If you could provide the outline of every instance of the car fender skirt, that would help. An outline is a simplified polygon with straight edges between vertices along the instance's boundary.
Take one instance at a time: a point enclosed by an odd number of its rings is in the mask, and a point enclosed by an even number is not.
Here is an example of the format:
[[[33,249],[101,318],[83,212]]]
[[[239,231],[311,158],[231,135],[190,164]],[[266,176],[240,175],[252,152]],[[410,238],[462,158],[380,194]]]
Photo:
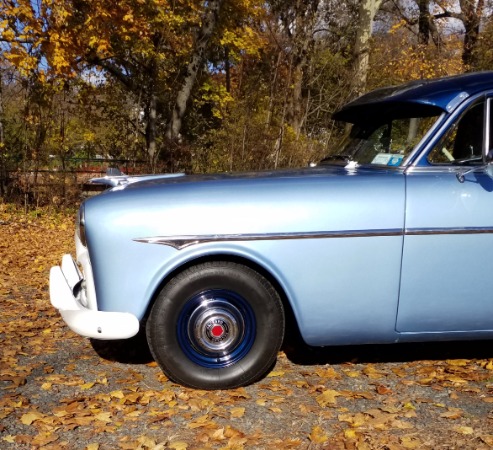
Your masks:
[[[138,332],[140,327],[139,320],[133,314],[121,312],[115,312],[95,311],[83,309],[77,310],[59,310],[63,319],[70,329],[80,335],[96,339],[108,340],[125,339],[135,336]]]

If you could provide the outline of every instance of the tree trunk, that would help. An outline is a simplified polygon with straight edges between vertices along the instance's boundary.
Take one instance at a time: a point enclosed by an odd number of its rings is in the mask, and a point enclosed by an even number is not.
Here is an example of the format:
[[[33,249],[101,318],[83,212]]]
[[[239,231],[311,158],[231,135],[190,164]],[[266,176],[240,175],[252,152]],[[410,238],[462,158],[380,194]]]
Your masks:
[[[358,96],[364,93],[366,88],[367,73],[369,66],[369,59],[370,41],[373,21],[376,13],[381,6],[382,0],[361,0],[359,8],[358,21],[355,46],[354,47],[354,59],[353,68],[354,76],[352,90],[354,95]]]
[[[6,188],[7,178],[5,159],[4,156],[5,152],[4,145],[5,147],[4,132],[4,121],[3,98],[3,85],[2,74],[0,71],[0,197],[4,197]]]
[[[428,45],[431,32],[431,17],[429,7],[430,0],[419,0],[418,4],[419,8],[418,31],[418,44]]]
[[[231,91],[231,69],[230,62],[229,49],[226,45],[224,49],[225,53],[225,68],[226,86],[226,90],[229,94]]]
[[[475,0],[460,0],[461,14],[465,31],[463,49],[462,60],[467,69],[472,70],[476,62],[476,58],[475,51],[479,38],[480,24],[484,8],[484,0],[479,0],[476,6]]]
[[[282,50],[279,50],[276,64],[272,74],[270,85],[270,90],[269,103],[266,117],[265,126],[266,132],[270,126],[271,126],[275,100],[279,96],[278,89],[278,78],[279,68],[281,64],[284,54]]]
[[[181,88],[177,95],[176,102],[166,129],[166,137],[169,141],[173,141],[179,138],[182,126],[182,122],[186,112],[188,102],[191,96],[193,87],[195,83],[197,75],[204,61],[208,43],[215,29],[218,22],[220,10],[224,0],[210,0],[203,18],[201,28],[198,30],[195,41],[195,46],[189,63],[186,70],[184,80]]]
[[[290,30],[291,37],[293,42],[293,54],[291,62],[292,66],[291,74],[292,78],[290,83],[292,86],[292,93],[288,112],[287,121],[292,127],[297,137],[299,137],[302,127],[305,108],[305,97],[303,94],[303,88],[306,71],[309,61],[309,54],[311,56],[314,43],[314,32],[319,2],[318,0],[313,0],[310,2],[297,1],[296,6],[296,17],[293,28],[294,32]]]
[[[147,118],[145,132],[146,144],[147,152],[149,157],[149,161],[151,166],[151,171],[154,173],[156,169],[157,150],[156,139],[157,131],[156,133],[157,125],[157,104],[156,95],[154,91],[150,93],[150,97],[148,103],[146,114]]]
[[[303,111],[303,94],[302,96],[303,78],[304,72],[303,68],[306,62],[305,59],[294,65],[293,72],[293,80],[292,82],[293,88],[291,100],[291,109],[290,114],[289,121],[295,133],[298,139],[301,132],[301,128]]]

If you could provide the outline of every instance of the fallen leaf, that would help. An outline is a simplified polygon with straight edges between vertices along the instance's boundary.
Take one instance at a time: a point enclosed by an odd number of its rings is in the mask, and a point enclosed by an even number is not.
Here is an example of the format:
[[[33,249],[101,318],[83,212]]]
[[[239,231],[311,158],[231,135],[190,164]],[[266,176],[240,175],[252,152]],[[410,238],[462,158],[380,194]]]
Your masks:
[[[21,415],[21,422],[25,425],[30,425],[35,421],[40,419],[44,417],[44,415],[38,412],[34,411]]]
[[[95,419],[102,422],[107,423],[111,423],[112,419],[111,420],[112,415],[111,412],[102,412],[95,415]]]
[[[245,412],[245,408],[243,407],[242,407],[231,408],[230,413],[232,418],[238,418],[243,417],[243,416]]]
[[[392,390],[382,385],[378,385],[376,388],[377,393],[381,395],[388,395],[392,393]]]
[[[346,422],[350,424],[352,428],[358,428],[362,426],[366,423],[369,418],[369,416],[365,414],[361,413],[357,413],[355,414],[341,414],[338,416],[338,420],[342,422]]]
[[[310,441],[316,444],[322,444],[328,440],[328,436],[325,434],[320,426],[314,426],[309,436]]]
[[[316,398],[317,403],[321,406],[323,407],[332,406],[336,405],[336,397],[341,395],[338,391],[332,390],[329,389],[324,391],[319,395]]]
[[[361,375],[360,372],[349,370],[344,370],[345,375],[351,378],[356,378],[360,376]]]
[[[316,370],[315,371],[315,372],[318,376],[322,378],[334,379],[339,379],[342,377],[336,371],[334,368],[330,367],[326,368],[320,368]]]
[[[417,438],[413,436],[404,436],[400,438],[400,441],[403,447],[407,449],[414,449],[419,448],[422,446],[422,442]]]
[[[268,377],[280,377],[284,375],[286,373],[283,371],[274,371],[270,372],[267,376]]]
[[[58,440],[59,436],[50,432],[44,432],[39,434],[33,438],[32,443],[34,446],[38,446],[42,447],[47,445]]]
[[[454,420],[457,419],[461,418],[463,416],[463,412],[461,409],[457,408],[449,408],[449,410],[441,414],[440,413],[440,417]]]
[[[214,422],[210,420],[210,416],[207,414],[202,416],[201,416],[196,419],[192,422],[188,423],[187,427],[191,429],[202,428],[206,427],[209,428],[217,428],[217,426]]]
[[[369,378],[372,379],[379,379],[383,378],[384,374],[379,371],[372,366],[373,365],[369,365],[365,367],[362,372]]]
[[[123,399],[125,396],[123,392],[124,391],[119,390],[115,390],[115,391],[110,392],[111,397],[117,398],[119,399]]]
[[[344,435],[346,439],[355,439],[357,436],[357,434],[355,430],[353,429],[345,429],[344,431]]]
[[[186,442],[182,441],[175,441],[168,443],[168,448],[170,448],[176,450],[185,450],[188,448],[188,444]]]
[[[492,447],[493,447],[493,435],[491,434],[487,434],[489,435],[481,435],[480,438],[483,442]]]
[[[458,359],[454,360],[446,360],[447,365],[462,367],[467,366],[467,365],[469,362],[469,360],[463,359]]]

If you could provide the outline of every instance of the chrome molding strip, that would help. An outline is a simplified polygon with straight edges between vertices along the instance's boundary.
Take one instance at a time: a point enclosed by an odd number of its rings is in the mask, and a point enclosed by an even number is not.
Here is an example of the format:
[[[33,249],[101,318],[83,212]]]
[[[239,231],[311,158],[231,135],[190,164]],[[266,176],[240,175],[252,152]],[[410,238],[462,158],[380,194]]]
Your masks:
[[[244,234],[203,235],[191,236],[171,236],[140,238],[134,239],[135,242],[164,245],[180,250],[190,246],[204,243],[221,242],[226,242],[278,240],[320,239],[337,238],[362,237],[391,236],[398,236],[402,235],[402,229],[388,229],[384,230],[366,230],[327,232],[311,232],[303,233],[299,232],[289,233]]]
[[[178,236],[170,236],[139,238],[134,239],[135,242],[169,246],[179,250],[195,245],[206,243],[225,242],[237,242],[275,240],[323,239],[340,238],[372,237],[399,236],[403,234],[401,229],[379,229],[375,230],[361,230],[329,232],[283,233],[249,234],[198,235]],[[493,234],[493,227],[466,227],[464,228],[420,228],[406,229],[403,235],[410,236],[443,235],[489,234]]]
[[[413,228],[405,230],[405,235],[408,236],[431,235],[448,235],[489,234],[493,234],[493,227],[465,227],[461,228]]]

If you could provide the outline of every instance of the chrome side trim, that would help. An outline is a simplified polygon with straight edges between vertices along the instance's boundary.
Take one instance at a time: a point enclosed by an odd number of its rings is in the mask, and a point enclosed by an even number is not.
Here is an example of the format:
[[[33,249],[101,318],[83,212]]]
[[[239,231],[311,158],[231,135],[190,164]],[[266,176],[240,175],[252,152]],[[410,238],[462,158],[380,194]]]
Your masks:
[[[272,240],[288,240],[311,239],[345,238],[354,237],[400,236],[402,236],[402,229],[387,229],[385,230],[363,230],[328,232],[311,232],[303,233],[299,232],[291,233],[242,234],[207,235],[171,236],[140,238],[133,239],[135,242],[164,245],[180,250],[190,246],[204,243],[219,242],[257,241]]]
[[[445,235],[486,234],[493,234],[493,227],[464,227],[460,228],[413,228],[404,230],[406,236],[428,235]]]
[[[177,236],[167,236],[139,238],[133,239],[136,242],[169,246],[179,250],[195,245],[206,243],[225,242],[237,242],[275,240],[323,239],[342,238],[373,237],[398,236],[415,236],[438,235],[455,235],[478,234],[493,234],[493,227],[465,227],[461,228],[414,228],[406,229],[404,232],[400,229],[352,230],[332,232],[282,233],[250,234],[197,235]]]

